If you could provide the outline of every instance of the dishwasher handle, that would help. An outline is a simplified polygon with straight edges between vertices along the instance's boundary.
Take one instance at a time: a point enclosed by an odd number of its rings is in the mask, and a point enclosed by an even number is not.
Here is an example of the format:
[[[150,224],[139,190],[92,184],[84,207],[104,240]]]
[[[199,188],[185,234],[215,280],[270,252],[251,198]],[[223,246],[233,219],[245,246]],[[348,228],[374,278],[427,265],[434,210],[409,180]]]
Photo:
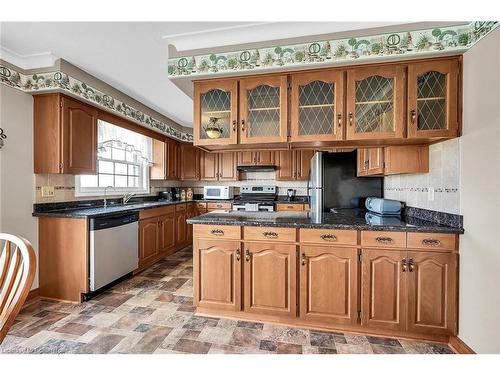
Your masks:
[[[109,216],[94,218],[90,219],[90,230],[93,231],[106,229],[124,225],[135,222],[139,221],[139,215],[136,211],[135,213],[122,214],[118,215]]]

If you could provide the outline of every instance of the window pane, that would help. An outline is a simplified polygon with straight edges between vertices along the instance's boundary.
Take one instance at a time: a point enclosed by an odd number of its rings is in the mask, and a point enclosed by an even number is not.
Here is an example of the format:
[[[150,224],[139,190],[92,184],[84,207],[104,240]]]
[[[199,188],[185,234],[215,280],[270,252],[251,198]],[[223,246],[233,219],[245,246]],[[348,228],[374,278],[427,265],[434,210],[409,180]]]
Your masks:
[[[113,148],[112,151],[112,158],[115,160],[125,160],[125,150],[121,149]]]
[[[115,187],[127,187],[127,177],[125,176],[120,176],[116,175],[115,178]]]
[[[137,177],[128,177],[128,185],[129,187],[133,187],[135,188],[139,187],[139,178]]]
[[[133,176],[138,176],[139,174],[139,167],[134,165],[128,165],[128,175]]]
[[[114,186],[114,176],[112,175],[99,174],[99,187]]]
[[[101,173],[105,173],[112,174],[114,173],[113,166],[114,163],[113,162],[103,161],[99,161],[99,172]]]
[[[137,161],[136,160],[136,154],[135,154],[131,152],[126,152],[126,161],[133,162]]]
[[[115,163],[115,174],[122,175],[127,175],[127,164],[119,163]]]
[[[104,158],[110,159],[111,157],[111,147],[107,146],[109,147],[104,147],[104,151],[103,152],[99,152],[99,157]]]
[[[97,175],[81,175],[80,178],[81,183],[80,181],[82,187],[97,187],[98,185],[98,179]]]

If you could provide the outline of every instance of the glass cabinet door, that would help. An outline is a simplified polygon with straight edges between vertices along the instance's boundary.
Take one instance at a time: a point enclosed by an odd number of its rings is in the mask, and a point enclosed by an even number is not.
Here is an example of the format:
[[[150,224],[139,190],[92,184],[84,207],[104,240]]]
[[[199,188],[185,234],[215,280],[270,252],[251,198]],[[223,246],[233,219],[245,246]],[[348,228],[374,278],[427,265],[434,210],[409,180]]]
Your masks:
[[[343,137],[344,122],[343,115],[343,94],[344,78],[343,71],[323,71],[321,72],[296,74],[292,76],[291,109],[291,141],[318,141],[341,140]]]
[[[267,77],[246,79],[240,80],[240,143],[258,143],[287,142],[287,80],[286,76],[277,76],[275,77]]]
[[[408,70],[408,119],[409,137],[453,137],[457,136],[458,124],[457,117],[458,119],[458,74],[459,70],[457,60],[445,60],[441,61],[426,62],[411,64]]]
[[[404,126],[403,109],[404,97],[403,70],[401,66],[382,67],[353,69],[348,71],[347,86],[347,139],[375,139],[402,138],[404,134]]]
[[[194,126],[193,130],[194,140],[194,145],[211,145],[237,144],[237,80],[222,80],[215,82],[196,82],[194,88]]]

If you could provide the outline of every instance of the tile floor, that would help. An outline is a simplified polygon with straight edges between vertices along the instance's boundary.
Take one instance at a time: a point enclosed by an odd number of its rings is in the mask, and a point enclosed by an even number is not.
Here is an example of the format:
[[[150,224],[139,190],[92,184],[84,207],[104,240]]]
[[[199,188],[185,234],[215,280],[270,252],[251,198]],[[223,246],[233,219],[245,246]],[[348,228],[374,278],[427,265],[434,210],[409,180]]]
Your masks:
[[[92,300],[78,305],[44,300],[37,300],[25,307],[17,319],[9,334],[0,346],[0,353],[215,353],[242,353],[265,354],[275,353],[312,354],[360,353],[391,354],[409,353],[448,354],[453,352],[446,346],[407,340],[387,339],[367,336],[324,332],[250,322],[198,317],[193,314],[192,295],[192,251],[189,247],[168,257],[141,274],[123,282]]]

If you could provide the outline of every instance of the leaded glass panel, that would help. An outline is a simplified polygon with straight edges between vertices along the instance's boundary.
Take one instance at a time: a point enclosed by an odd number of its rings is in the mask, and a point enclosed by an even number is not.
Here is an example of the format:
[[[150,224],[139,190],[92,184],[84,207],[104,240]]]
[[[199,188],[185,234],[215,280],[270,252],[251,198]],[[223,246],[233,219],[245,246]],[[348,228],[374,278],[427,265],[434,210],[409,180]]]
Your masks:
[[[422,75],[417,78],[417,111],[418,115],[417,120],[417,130],[438,130],[445,129],[447,124],[446,113],[446,75],[435,71],[431,71]]]
[[[201,95],[201,120],[200,139],[210,139],[204,130],[208,126],[210,126],[210,118],[214,117],[218,118],[217,125],[221,127],[222,133],[220,138],[229,138],[231,107],[231,94],[230,92],[218,89],[214,89],[202,94]]]
[[[355,83],[355,129],[357,133],[384,132],[394,132],[394,79],[377,76],[371,76]]]
[[[334,110],[334,103],[335,87],[333,83],[321,81],[314,81],[303,86],[299,86],[299,135],[312,135],[333,134]]]

